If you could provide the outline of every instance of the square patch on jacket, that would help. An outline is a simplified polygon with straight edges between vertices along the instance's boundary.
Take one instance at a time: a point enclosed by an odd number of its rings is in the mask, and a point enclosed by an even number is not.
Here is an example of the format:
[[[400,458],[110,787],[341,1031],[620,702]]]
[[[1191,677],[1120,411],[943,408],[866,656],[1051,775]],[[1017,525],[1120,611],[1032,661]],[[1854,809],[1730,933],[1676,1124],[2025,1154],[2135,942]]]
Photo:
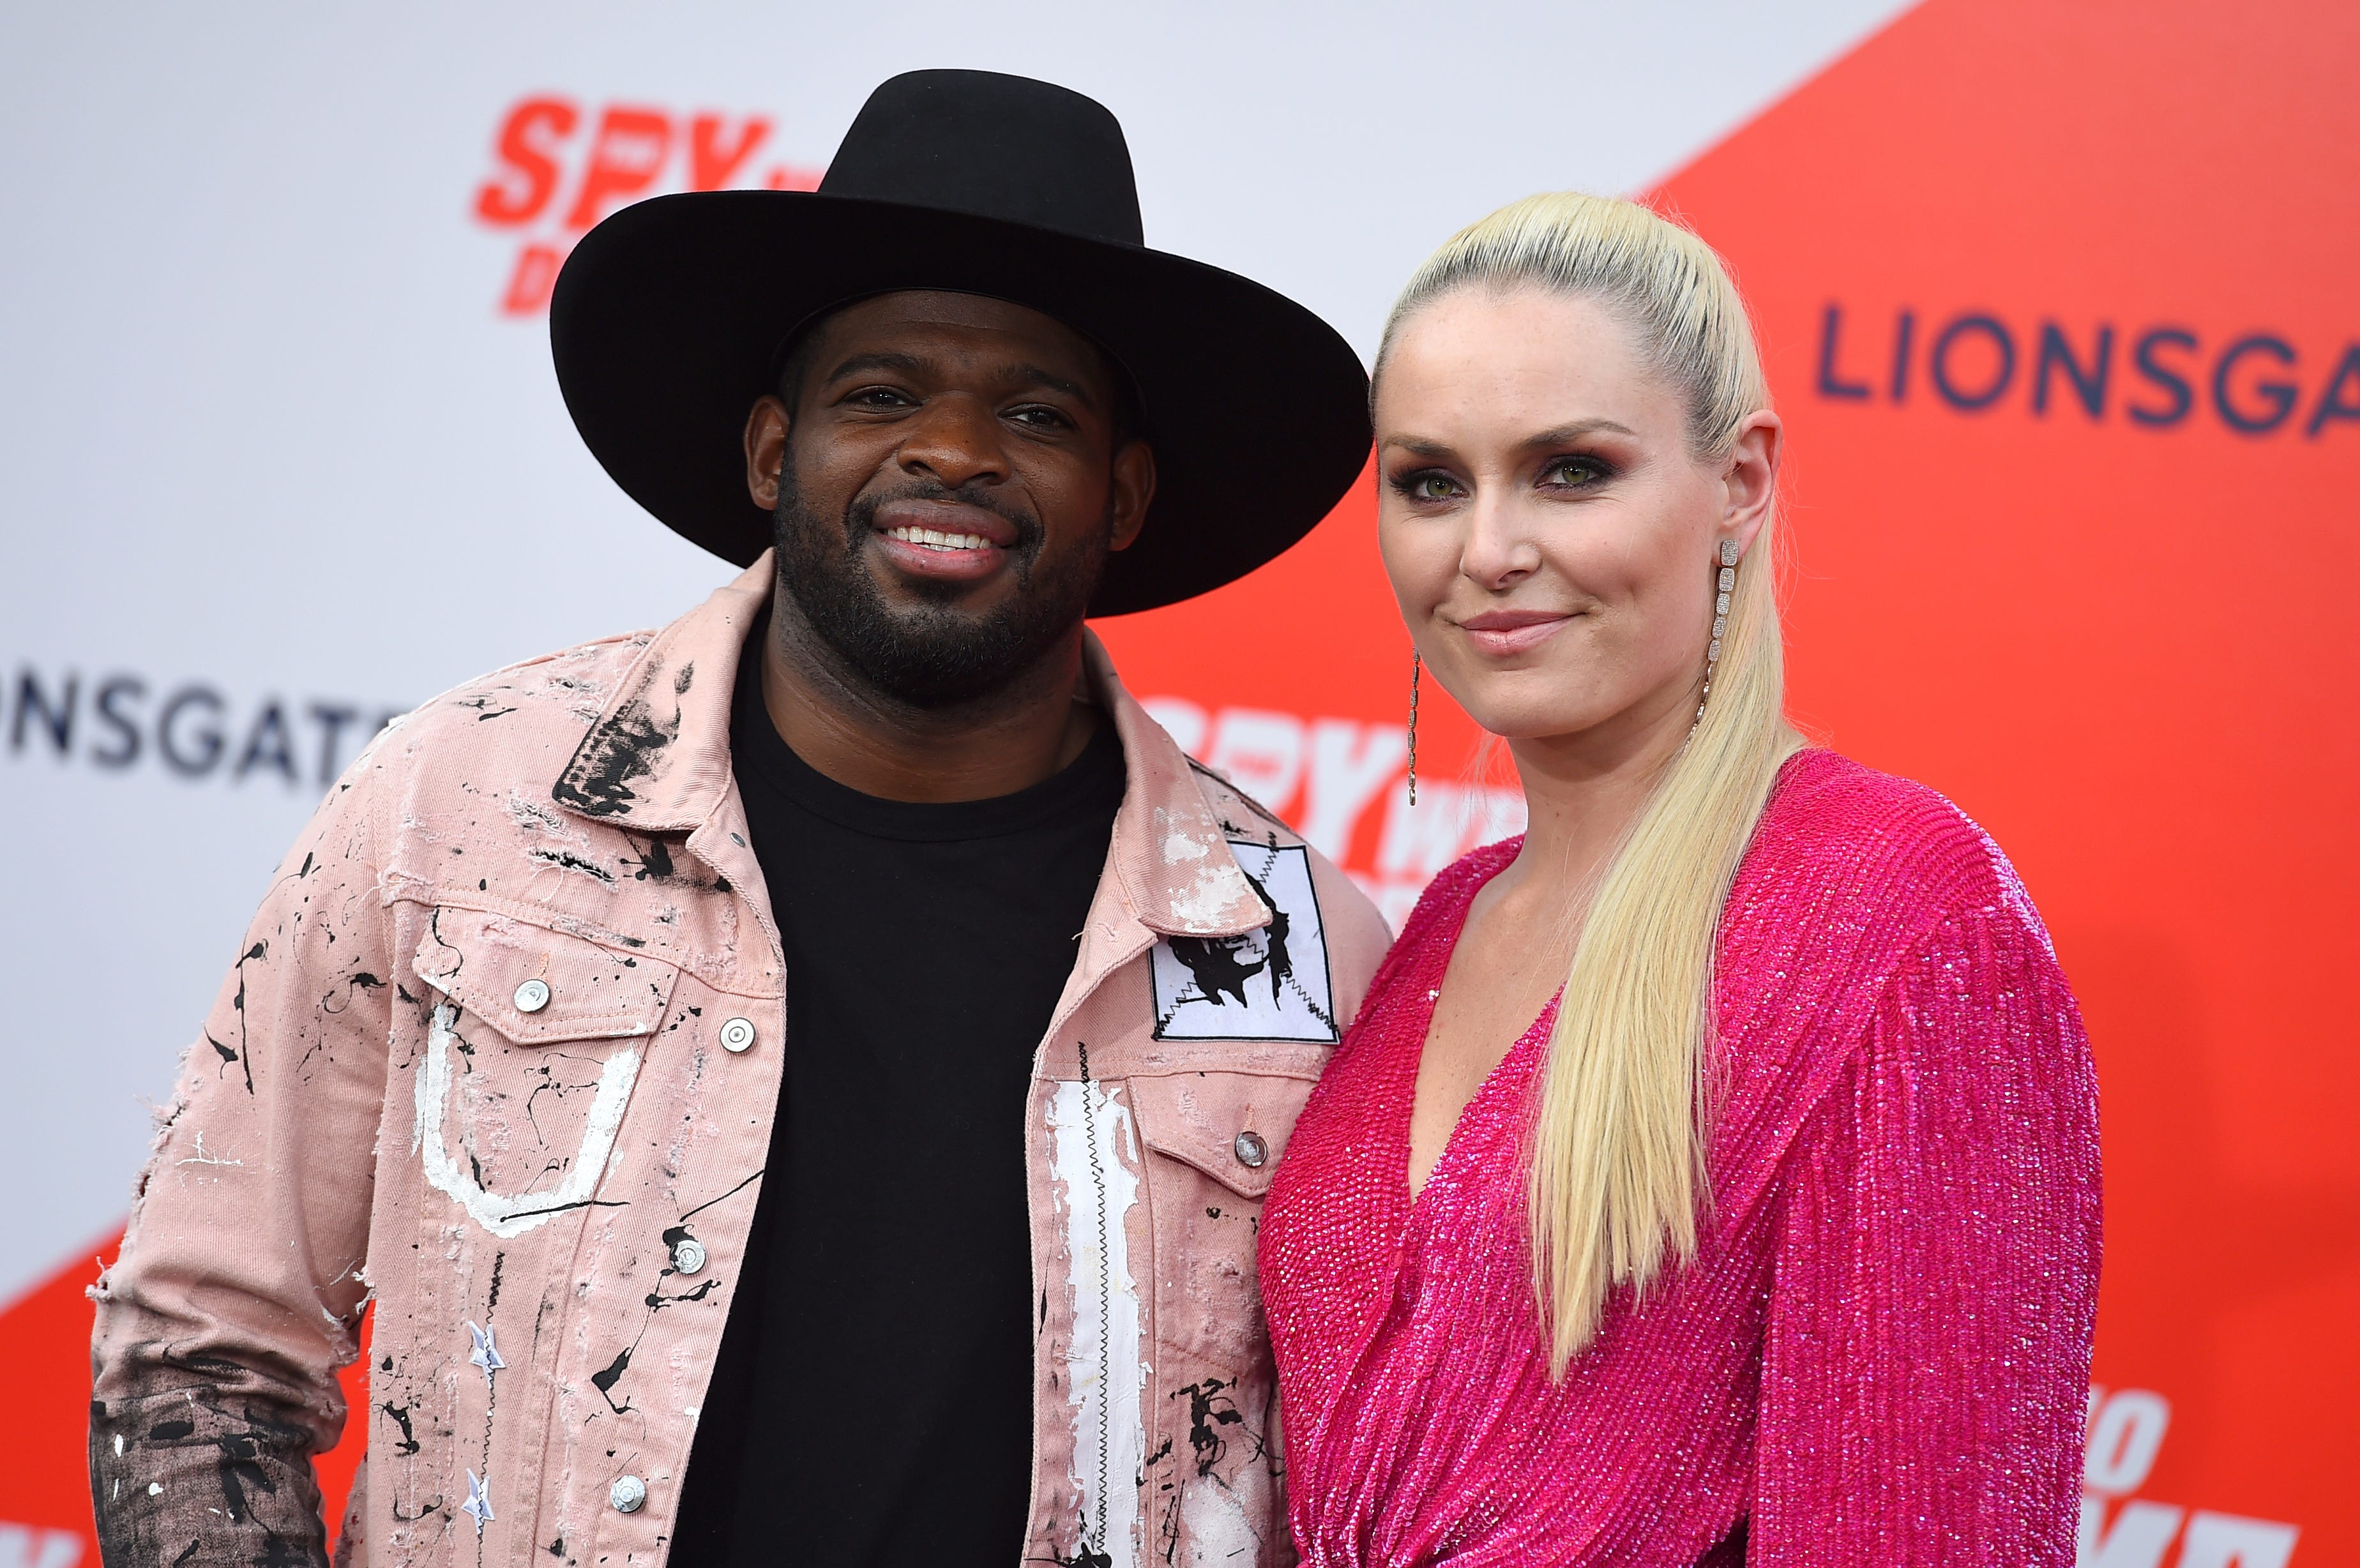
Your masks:
[[[1335,1018],[1327,947],[1306,849],[1230,840],[1238,865],[1273,917],[1267,925],[1238,936],[1220,938],[1164,937],[1151,952],[1151,985],[1155,1011],[1154,1038],[1164,1040],[1232,1040],[1335,1043],[1340,1039]]]

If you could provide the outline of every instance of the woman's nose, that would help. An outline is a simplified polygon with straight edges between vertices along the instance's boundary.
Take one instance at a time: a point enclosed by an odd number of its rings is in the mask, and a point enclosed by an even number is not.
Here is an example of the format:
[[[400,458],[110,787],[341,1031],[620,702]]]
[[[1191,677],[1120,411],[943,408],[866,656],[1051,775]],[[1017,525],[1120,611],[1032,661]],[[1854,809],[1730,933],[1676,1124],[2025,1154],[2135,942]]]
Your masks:
[[[1459,564],[1461,574],[1485,589],[1501,589],[1536,570],[1542,562],[1540,550],[1526,510],[1480,492],[1468,515],[1468,528]]]

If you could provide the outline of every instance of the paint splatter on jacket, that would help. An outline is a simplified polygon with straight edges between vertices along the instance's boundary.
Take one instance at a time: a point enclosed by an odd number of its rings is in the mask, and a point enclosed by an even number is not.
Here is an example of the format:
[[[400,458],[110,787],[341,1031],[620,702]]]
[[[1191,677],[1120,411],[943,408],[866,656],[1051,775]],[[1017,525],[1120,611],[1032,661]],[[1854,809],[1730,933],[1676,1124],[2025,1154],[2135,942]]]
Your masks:
[[[786,975],[728,758],[729,686],[771,583],[769,556],[673,626],[516,665],[431,702],[383,735],[337,785],[279,871],[181,1073],[116,1263],[97,1288],[92,1475],[106,1562],[305,1562],[326,1555],[309,1456],[335,1443],[346,1419],[336,1379],[371,1309],[367,1460],[345,1516],[339,1562],[659,1564],[753,1214],[781,1072]],[[1288,1562],[1273,1377],[1255,1275],[1258,1211],[1295,1117],[1367,987],[1388,939],[1379,916],[1351,883],[1256,804],[1189,762],[1125,691],[1093,639],[1087,678],[1123,744],[1130,780],[1075,969],[1040,1049],[1025,1123],[1038,1317],[1031,1524],[1011,1559],[1072,1563]]]

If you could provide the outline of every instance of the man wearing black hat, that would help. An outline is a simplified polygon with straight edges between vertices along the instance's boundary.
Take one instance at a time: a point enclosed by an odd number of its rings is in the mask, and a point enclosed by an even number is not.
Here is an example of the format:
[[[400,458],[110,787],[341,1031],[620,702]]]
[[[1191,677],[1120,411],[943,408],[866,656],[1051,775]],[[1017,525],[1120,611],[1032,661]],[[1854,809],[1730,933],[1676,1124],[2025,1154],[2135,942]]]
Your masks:
[[[697,193],[628,207],[584,239],[557,285],[551,322],[561,386],[585,439],[619,484],[665,523],[748,570],[672,626],[516,665],[428,703],[357,760],[290,855],[185,1066],[119,1260],[97,1290],[93,1482],[108,1563],[322,1560],[311,1458],[343,1425],[336,1381],[371,1301],[368,1458],[344,1519],[349,1561],[508,1563],[1287,1561],[1277,1409],[1254,1277],[1254,1222],[1293,1119],[1366,989],[1387,939],[1367,900],[1282,822],[1183,756],[1130,698],[1083,621],[1202,593],[1264,562],[1313,527],[1360,472],[1369,441],[1359,361],[1311,314],[1247,280],[1144,247],[1120,127],[1089,99],[1017,77],[929,71],[888,82],[862,110],[819,191]]]

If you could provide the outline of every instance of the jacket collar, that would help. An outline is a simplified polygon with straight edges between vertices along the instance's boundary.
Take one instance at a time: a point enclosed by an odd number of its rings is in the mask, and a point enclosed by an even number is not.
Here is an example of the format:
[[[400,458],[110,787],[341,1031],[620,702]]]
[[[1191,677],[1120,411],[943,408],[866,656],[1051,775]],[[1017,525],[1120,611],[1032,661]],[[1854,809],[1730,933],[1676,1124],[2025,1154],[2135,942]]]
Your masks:
[[[746,638],[759,621],[775,581],[773,557],[768,550],[740,575],[650,638],[552,785],[552,799],[568,811],[645,833],[694,832],[712,816],[732,784],[729,736],[734,684]],[[1258,928],[1271,918],[1238,866],[1224,830],[1191,774],[1193,764],[1123,687],[1100,640],[1085,632],[1084,670],[1089,696],[1112,720],[1125,756],[1128,786],[1114,827],[1109,868],[1140,922],[1162,935],[1226,936]]]
[[[1272,918],[1238,865],[1223,826],[1193,776],[1191,761],[1124,687],[1096,633],[1085,632],[1084,668],[1090,696],[1112,719],[1125,755],[1128,785],[1113,832],[1109,863],[1141,923],[1163,935],[1230,936],[1261,927]]]
[[[698,606],[658,632],[628,670],[552,788],[552,800],[569,811],[646,832],[692,831],[708,819],[731,783],[728,735],[737,663],[752,626],[759,622],[773,581],[771,555],[768,552]]]

